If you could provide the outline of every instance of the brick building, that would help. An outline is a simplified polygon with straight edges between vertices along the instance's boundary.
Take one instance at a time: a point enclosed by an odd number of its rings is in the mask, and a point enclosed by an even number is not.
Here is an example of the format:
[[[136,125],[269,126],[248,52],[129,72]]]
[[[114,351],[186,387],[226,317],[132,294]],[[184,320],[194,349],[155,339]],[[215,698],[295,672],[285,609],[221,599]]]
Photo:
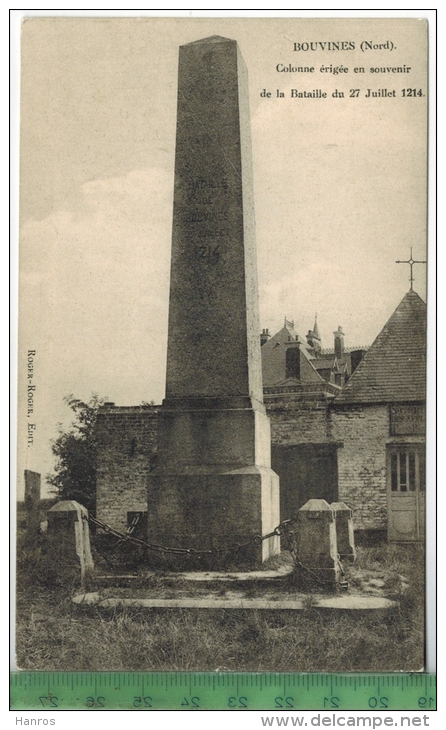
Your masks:
[[[286,320],[282,329],[271,338],[265,329],[261,334],[264,400],[271,422],[272,444],[272,467],[280,476],[281,520],[290,517],[310,498],[345,501],[354,510],[355,524],[359,530],[387,530],[390,540],[422,539],[424,531],[424,502],[426,305],[412,289],[405,296],[370,348],[363,347],[345,348],[342,327],[335,330],[333,349],[322,349],[317,320],[304,340],[294,329],[294,323]],[[120,529],[127,527],[135,513],[147,512],[147,475],[156,465],[157,406],[118,407],[106,403],[98,414],[98,436],[97,513],[100,519]],[[144,532],[143,517],[139,524]]]
[[[364,529],[386,529],[390,540],[400,541],[424,539],[425,519],[425,409],[426,387],[426,305],[414,291],[410,290],[402,300],[370,348],[360,365],[329,408],[334,437],[343,443],[338,450],[338,498],[348,503],[354,511],[357,526]]]
[[[334,333],[334,347],[323,349],[316,316],[313,329],[308,331],[305,340],[294,330],[294,322],[285,319],[283,328],[271,338],[268,330],[263,330],[261,335],[262,353],[262,372],[264,389],[282,384],[286,380],[295,380],[302,384],[330,383],[340,389],[345,384],[364,356],[368,347],[354,347],[346,348],[344,344],[344,333],[340,325]],[[336,388],[332,392],[333,396],[339,392]]]
[[[261,334],[264,401],[271,420],[272,444],[272,467],[280,476],[281,514],[282,520],[291,517],[310,498],[324,499],[329,502],[336,501],[338,492],[337,459],[338,443],[332,428],[329,405],[340,393],[357,365],[366,352],[366,348],[344,348],[344,334],[340,326],[334,333],[334,348],[323,349],[316,317],[313,329],[308,331],[305,340],[294,330],[294,322],[285,319],[283,328],[271,338],[265,329]]]

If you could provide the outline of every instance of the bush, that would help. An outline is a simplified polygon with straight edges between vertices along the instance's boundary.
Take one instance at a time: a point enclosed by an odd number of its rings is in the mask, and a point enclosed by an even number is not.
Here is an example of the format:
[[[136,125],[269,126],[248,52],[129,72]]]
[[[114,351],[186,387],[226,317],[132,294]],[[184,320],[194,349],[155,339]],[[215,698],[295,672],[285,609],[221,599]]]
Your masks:
[[[96,476],[97,462],[96,421],[99,408],[107,400],[94,394],[87,403],[70,395],[63,399],[75,415],[75,419],[70,429],[66,432],[59,426],[59,437],[52,442],[52,451],[56,459],[55,473],[47,476],[47,480],[53,487],[59,498],[63,500],[75,500],[94,513],[96,504]]]

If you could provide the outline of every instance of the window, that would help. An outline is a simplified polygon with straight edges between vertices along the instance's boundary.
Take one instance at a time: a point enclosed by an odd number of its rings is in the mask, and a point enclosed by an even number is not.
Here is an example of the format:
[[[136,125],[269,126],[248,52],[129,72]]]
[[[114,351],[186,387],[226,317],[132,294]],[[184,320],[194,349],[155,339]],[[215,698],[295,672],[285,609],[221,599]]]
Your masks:
[[[392,450],[390,454],[390,479],[392,492],[404,492],[425,491],[425,451],[413,446],[407,446]]]

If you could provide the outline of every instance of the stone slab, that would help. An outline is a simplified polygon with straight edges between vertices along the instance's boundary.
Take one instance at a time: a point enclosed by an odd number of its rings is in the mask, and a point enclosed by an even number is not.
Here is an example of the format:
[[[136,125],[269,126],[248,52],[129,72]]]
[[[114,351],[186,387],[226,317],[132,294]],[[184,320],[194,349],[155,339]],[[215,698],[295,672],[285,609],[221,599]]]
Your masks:
[[[253,466],[224,473],[211,474],[191,473],[184,474],[158,473],[149,476],[148,542],[196,550],[224,550],[240,545],[247,545],[239,550],[199,557],[165,553],[150,553],[147,564],[185,571],[188,565],[205,570],[221,568],[227,570],[260,567],[261,563],[280,551],[280,538],[276,536],[262,541],[253,541],[254,537],[271,533],[280,521],[278,494],[279,486],[278,476],[269,468]]]
[[[166,473],[192,473],[200,470],[215,473],[244,468],[253,465],[270,468],[271,464],[271,439],[270,420],[262,410],[263,405],[247,398],[244,407],[231,408],[219,406],[220,399],[215,401],[215,408],[204,408],[192,407],[185,398],[182,402],[183,408],[179,408],[178,402],[174,408],[165,400],[159,420],[158,449],[157,455],[159,467]]]
[[[95,605],[102,608],[115,608],[119,607],[132,608],[167,608],[210,609],[244,609],[267,610],[308,610],[305,597],[299,598],[272,600],[257,598],[220,598],[213,597],[164,599],[150,598],[101,598],[100,593],[87,593],[73,596],[73,602],[78,605]],[[312,607],[316,608],[346,610],[374,610],[390,608],[397,603],[386,598],[371,596],[351,596],[341,596],[314,598]]]

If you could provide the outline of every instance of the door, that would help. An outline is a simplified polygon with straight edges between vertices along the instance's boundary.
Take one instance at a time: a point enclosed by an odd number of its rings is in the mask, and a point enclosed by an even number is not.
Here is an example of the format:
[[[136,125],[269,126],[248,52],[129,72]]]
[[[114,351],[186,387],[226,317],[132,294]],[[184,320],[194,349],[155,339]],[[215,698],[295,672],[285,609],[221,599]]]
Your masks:
[[[388,447],[387,470],[388,498],[388,537],[391,542],[424,540],[425,526],[425,448],[424,444],[406,444]]]
[[[287,446],[272,443],[271,454],[271,464],[274,471],[280,476],[280,508],[281,520],[288,519],[295,515],[302,505],[310,499],[324,499],[329,503],[338,500],[337,446],[330,444],[302,444]]]

